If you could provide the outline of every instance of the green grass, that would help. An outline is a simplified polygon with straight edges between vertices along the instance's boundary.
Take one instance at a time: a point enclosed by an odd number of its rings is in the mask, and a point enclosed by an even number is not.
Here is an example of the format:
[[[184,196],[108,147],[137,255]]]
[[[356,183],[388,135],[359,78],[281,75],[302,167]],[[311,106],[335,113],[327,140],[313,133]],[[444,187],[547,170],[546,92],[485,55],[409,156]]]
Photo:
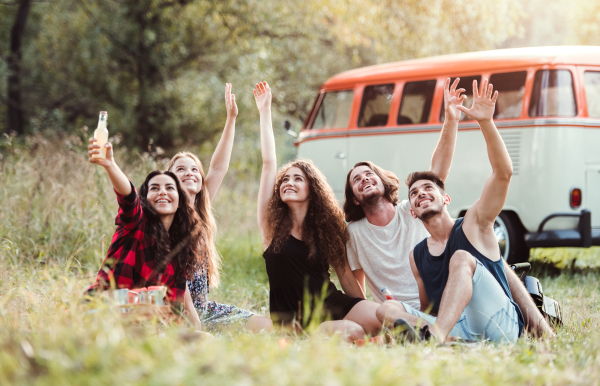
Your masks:
[[[114,310],[100,303],[96,313],[89,314],[90,307],[80,304],[81,293],[91,284],[113,233],[116,202],[105,175],[86,162],[80,137],[73,136],[45,143],[41,138],[29,138],[29,143],[9,146],[1,141],[0,180],[0,384],[78,385],[131,384],[150,385],[211,384],[262,385],[349,385],[516,384],[539,385],[600,384],[600,273],[596,270],[565,270],[561,275],[539,276],[546,294],[562,303],[565,324],[554,341],[540,342],[522,339],[514,346],[481,345],[471,349],[427,346],[353,347],[337,339],[326,339],[309,334],[285,337],[287,344],[280,342],[284,334],[238,335],[227,331],[215,340],[196,340],[187,327],[162,327],[153,321],[139,326],[124,322]],[[259,237],[255,230],[255,201],[258,177],[257,162],[251,160],[233,164],[215,203],[220,231],[219,249],[223,256],[222,287],[211,290],[209,299],[234,304],[265,315],[268,309],[268,285]],[[125,171],[137,185],[148,171],[161,166],[161,161],[144,154],[132,155],[122,150],[118,156]],[[600,258],[597,249],[566,251],[579,261],[584,253],[593,263]],[[539,250],[531,253],[547,256],[564,250]]]

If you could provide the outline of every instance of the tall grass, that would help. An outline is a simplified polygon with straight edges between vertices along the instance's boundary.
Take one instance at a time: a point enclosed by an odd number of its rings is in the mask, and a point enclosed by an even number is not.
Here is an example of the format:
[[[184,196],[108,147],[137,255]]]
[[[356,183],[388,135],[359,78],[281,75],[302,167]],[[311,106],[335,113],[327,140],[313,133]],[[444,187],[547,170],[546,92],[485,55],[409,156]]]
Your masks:
[[[515,346],[480,345],[471,349],[425,345],[353,348],[339,339],[274,334],[250,335],[228,332],[214,340],[199,340],[184,326],[162,326],[156,321],[139,324],[127,322],[112,308],[96,303],[97,312],[90,313],[90,306],[80,304],[81,294],[92,281],[112,237],[117,204],[104,171],[86,161],[84,133],[49,141],[39,137],[31,138],[25,143],[0,142],[0,335],[0,384],[156,384],[327,385],[468,384],[526,384],[535,385],[598,384],[600,380],[600,297],[598,272],[570,273],[552,277],[541,277],[545,293],[563,304],[565,324],[554,341],[544,343],[521,338]],[[268,286],[259,237],[255,229],[255,203],[259,165],[256,151],[248,151],[249,155],[235,159],[215,203],[220,233],[219,248],[224,260],[222,287],[211,290],[210,298],[266,314],[268,309]],[[136,154],[117,147],[117,161],[137,186],[149,171],[163,166],[161,155],[148,153]],[[196,149],[207,162],[211,149]]]

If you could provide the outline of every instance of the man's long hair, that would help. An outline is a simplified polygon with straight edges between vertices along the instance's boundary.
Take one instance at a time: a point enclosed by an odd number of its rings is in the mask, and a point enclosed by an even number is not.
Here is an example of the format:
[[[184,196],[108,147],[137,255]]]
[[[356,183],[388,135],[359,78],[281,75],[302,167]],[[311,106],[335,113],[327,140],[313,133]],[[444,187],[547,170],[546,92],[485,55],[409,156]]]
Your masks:
[[[333,191],[322,172],[316,167],[312,161],[305,159],[297,159],[281,167],[276,178],[273,195],[269,203],[266,216],[267,235],[271,240],[270,248],[276,253],[280,252],[290,235],[293,223],[289,206],[281,200],[280,189],[286,172],[292,167],[297,167],[303,172],[307,179],[309,190],[309,207],[302,228],[303,241],[309,247],[309,259],[317,257],[317,250],[321,251],[327,263],[336,268],[343,268],[347,262],[345,245],[349,238],[343,216]]]
[[[354,169],[360,166],[367,166],[380,178],[384,187],[384,194],[383,198],[396,206],[399,200],[398,196],[399,182],[398,177],[392,172],[383,169],[369,161],[362,161],[355,164],[352,169],[348,172],[345,187],[345,196],[343,205],[343,209],[345,214],[345,218],[347,222],[357,221],[365,217],[365,212],[361,205],[356,205],[354,201],[355,197],[352,188],[352,182],[349,180]]]
[[[189,204],[187,192],[182,187],[179,180],[175,174],[168,171],[164,172],[156,170],[149,174],[140,188],[139,196],[144,213],[147,218],[145,237],[154,240],[156,266],[164,269],[170,260],[176,259],[182,274],[189,278],[198,270],[199,264],[197,257],[201,236],[200,219],[193,209]],[[165,228],[157,212],[147,200],[150,180],[158,175],[167,175],[174,180],[179,197],[177,210],[168,232]]]
[[[191,203],[200,219],[199,225],[202,236],[200,241],[201,247],[198,251],[199,256],[202,265],[207,267],[210,286],[215,288],[219,286],[220,282],[221,257],[216,248],[215,242],[217,231],[217,227],[206,183],[205,174],[200,160],[192,153],[184,151],[176,154],[167,165],[166,170],[171,170],[177,160],[181,158],[187,157],[193,160],[197,165],[202,177],[201,190],[196,195],[194,202]]]

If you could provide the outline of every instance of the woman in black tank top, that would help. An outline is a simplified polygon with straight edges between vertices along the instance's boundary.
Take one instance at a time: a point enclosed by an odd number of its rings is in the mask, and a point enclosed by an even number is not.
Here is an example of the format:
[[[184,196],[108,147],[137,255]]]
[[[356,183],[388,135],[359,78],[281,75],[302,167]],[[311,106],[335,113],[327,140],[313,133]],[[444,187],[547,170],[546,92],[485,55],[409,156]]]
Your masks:
[[[381,326],[375,314],[378,304],[364,300],[364,295],[347,264],[345,245],[348,240],[348,235],[342,212],[331,188],[323,175],[310,160],[299,160],[286,164],[277,172],[274,140],[271,121],[271,92],[267,82],[256,84],[254,95],[260,114],[261,146],[263,162],[258,202],[258,221],[263,243],[265,262],[270,284],[270,307],[271,317],[276,324],[288,326],[295,322],[297,326],[305,327],[311,320],[317,317],[318,303],[322,304],[322,317],[329,320],[318,328],[330,333],[345,332],[351,341],[360,338],[366,334],[377,334]],[[329,273],[330,264],[335,269],[345,294],[338,290],[330,280]]]

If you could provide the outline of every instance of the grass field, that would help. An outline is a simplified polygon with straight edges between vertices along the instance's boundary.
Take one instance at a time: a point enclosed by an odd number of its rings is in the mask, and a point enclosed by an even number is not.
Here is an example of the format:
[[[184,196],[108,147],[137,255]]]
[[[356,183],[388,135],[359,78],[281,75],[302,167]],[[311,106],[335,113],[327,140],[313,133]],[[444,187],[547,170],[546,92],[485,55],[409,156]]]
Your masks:
[[[107,384],[298,385],[492,384],[563,385],[600,383],[600,272],[568,263],[578,269],[551,276],[538,272],[546,294],[562,303],[565,323],[553,341],[543,342],[521,339],[514,347],[483,345],[468,349],[422,345],[383,347],[353,347],[337,339],[326,339],[309,334],[283,337],[282,333],[251,335],[227,332],[213,340],[197,340],[187,327],[161,327],[156,323],[132,325],[123,321],[113,309],[101,305],[98,312],[88,314],[89,307],[78,304],[81,294],[92,281],[114,230],[115,200],[106,176],[85,161],[81,137],[70,136],[48,142],[40,138],[31,138],[24,144],[1,142],[0,177],[0,384]],[[250,158],[233,164],[215,203],[220,231],[219,249],[223,256],[223,283],[220,289],[211,290],[211,299],[234,304],[264,314],[268,312],[268,284],[258,237],[254,229],[258,160]],[[161,166],[161,160],[150,154],[130,154],[121,149],[117,156],[126,173],[138,185],[148,171]],[[531,255],[542,261],[550,261],[559,254],[569,261],[587,259],[593,263],[600,260],[599,249],[583,250],[536,250]]]

